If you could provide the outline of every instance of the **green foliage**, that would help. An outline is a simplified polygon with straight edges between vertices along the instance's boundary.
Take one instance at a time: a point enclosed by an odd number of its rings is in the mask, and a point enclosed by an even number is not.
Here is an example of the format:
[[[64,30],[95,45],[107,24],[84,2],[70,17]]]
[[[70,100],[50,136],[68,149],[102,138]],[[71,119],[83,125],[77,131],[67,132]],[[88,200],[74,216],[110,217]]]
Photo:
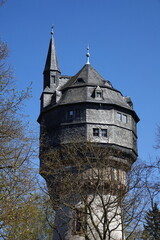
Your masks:
[[[160,211],[156,202],[153,206],[152,209],[147,212],[145,217],[144,232],[144,239],[147,240],[159,240],[160,238]]]

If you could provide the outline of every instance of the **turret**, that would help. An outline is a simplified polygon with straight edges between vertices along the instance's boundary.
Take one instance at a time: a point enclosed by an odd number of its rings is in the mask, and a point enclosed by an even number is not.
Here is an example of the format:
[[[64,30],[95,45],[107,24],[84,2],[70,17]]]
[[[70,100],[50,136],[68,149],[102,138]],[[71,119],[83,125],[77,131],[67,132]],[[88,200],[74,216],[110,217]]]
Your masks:
[[[55,44],[53,34],[53,27],[52,27],[50,43],[49,44],[48,54],[47,55],[46,62],[43,74],[44,83],[43,86],[43,92],[41,98],[41,110],[42,112],[44,108],[50,105],[54,94],[55,96],[56,94],[56,89],[59,84],[59,78],[61,73],[59,67],[56,52]]]

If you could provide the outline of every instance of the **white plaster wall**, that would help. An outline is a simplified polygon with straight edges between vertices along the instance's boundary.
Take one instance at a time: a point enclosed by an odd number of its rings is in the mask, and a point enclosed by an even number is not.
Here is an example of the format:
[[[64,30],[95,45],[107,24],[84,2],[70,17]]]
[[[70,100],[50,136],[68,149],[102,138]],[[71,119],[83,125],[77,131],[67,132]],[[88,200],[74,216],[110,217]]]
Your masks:
[[[88,229],[88,235],[90,240],[100,239],[95,227],[94,228],[94,223],[98,228],[102,235],[103,233],[103,227],[105,226],[105,230],[108,227],[110,234],[110,240],[122,240],[122,232],[121,215],[121,211],[120,207],[115,204],[115,200],[116,198],[115,196],[107,195],[103,195],[103,197],[101,200],[101,196],[98,196],[88,195],[88,202],[92,202],[90,206],[91,214],[93,218],[93,220],[92,221],[88,214],[87,223],[90,227],[86,228]],[[73,214],[73,210],[70,208],[63,208],[63,210],[59,211],[56,212],[55,224],[59,233],[60,233],[63,240],[83,240],[86,238],[83,236],[77,235],[73,235],[72,227],[73,225],[73,219],[72,221]],[[104,225],[104,219],[103,215],[104,213],[104,209],[103,204],[106,204],[107,219],[111,222],[108,225]],[[61,240],[55,230],[55,233],[53,239],[54,240]],[[82,208],[82,203],[80,202],[75,205],[76,207],[81,206]],[[108,236],[105,240],[109,240]],[[90,233],[92,232],[93,234]]]
[[[121,214],[121,210],[119,206],[117,207],[116,197],[115,196],[107,195],[103,195],[103,201],[101,200],[101,196],[97,196],[89,195],[88,197],[88,201],[94,200],[91,205],[93,220],[92,222],[89,218],[88,221],[90,226],[92,230],[94,237],[92,235],[90,231],[89,235],[91,240],[96,238],[98,240],[99,238],[100,240],[99,235],[92,223],[96,224],[101,233],[102,235],[103,233],[103,229],[105,225],[105,231],[107,227],[110,233],[110,238],[111,239],[114,240],[122,240],[122,233]],[[104,209],[103,204],[107,204],[106,205],[107,218],[110,223],[106,224],[104,223],[104,219],[103,215],[104,213]],[[106,236],[106,240],[108,240],[109,238],[107,237]]]

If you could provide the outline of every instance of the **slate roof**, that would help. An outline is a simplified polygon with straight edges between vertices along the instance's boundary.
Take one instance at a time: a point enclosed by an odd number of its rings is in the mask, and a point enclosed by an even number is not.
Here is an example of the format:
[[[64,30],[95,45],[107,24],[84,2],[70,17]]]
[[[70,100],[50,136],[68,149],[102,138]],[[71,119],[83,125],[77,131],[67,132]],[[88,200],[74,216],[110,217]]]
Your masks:
[[[58,105],[65,104],[72,104],[85,102],[96,103],[108,104],[115,105],[131,110],[132,110],[132,107],[127,103],[126,99],[121,93],[121,92],[115,89],[110,82],[104,79],[90,64],[87,64],[83,66],[83,67],[75,76],[71,77],[67,83],[61,87],[62,95],[61,99],[58,103]],[[102,90],[103,94],[101,99],[99,99],[95,98],[94,93],[96,89],[97,91],[97,87]]]
[[[60,72],[60,69],[58,63],[56,52],[54,40],[53,35],[50,40],[48,52],[45,66],[44,71],[45,73],[45,71],[49,71],[51,70]]]
[[[83,68],[74,76],[63,86],[62,90],[69,87],[74,87],[82,85],[102,86],[104,86],[112,87],[112,86],[110,82],[105,80],[90,64],[85,64]]]

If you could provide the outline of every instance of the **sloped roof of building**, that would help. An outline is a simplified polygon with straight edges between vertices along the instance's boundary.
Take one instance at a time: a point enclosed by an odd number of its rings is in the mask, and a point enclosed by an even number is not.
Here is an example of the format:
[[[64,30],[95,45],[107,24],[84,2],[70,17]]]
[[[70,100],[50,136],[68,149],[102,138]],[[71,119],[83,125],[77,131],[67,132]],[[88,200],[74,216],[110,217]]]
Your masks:
[[[48,52],[46,61],[45,65],[44,72],[47,71],[56,71],[60,72],[60,68],[59,67],[57,58],[55,45],[54,40],[54,39],[53,35],[52,35],[50,40]]]
[[[83,67],[75,76],[71,77],[67,83],[61,87],[62,95],[60,100],[57,105],[66,104],[73,104],[83,102],[99,103],[106,104],[112,104],[131,110],[132,108],[127,102],[125,97],[121,94],[121,92],[115,89],[110,82],[104,79],[90,64],[87,64],[83,66]],[[96,91],[98,86],[98,89],[102,90],[102,98],[97,99],[96,97],[95,99],[95,89]]]
[[[62,90],[69,87],[74,87],[79,86],[77,87],[84,85],[101,86],[105,86],[112,87],[111,83],[110,82],[105,80],[90,64],[85,64],[83,68],[74,76],[63,86]]]

